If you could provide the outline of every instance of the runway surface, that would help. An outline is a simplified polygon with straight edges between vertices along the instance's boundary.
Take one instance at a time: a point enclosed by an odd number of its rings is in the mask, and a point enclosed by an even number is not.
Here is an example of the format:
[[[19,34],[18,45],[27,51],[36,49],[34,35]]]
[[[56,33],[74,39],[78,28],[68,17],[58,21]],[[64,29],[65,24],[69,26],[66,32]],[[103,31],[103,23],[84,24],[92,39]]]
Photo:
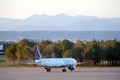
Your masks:
[[[68,70],[66,71],[68,72],[62,72],[62,69],[52,69],[52,71],[50,72],[45,72],[47,71],[43,68],[39,67],[32,68],[28,67],[4,67],[0,68],[0,80],[120,80],[120,68],[78,68],[74,71],[72,72]]]

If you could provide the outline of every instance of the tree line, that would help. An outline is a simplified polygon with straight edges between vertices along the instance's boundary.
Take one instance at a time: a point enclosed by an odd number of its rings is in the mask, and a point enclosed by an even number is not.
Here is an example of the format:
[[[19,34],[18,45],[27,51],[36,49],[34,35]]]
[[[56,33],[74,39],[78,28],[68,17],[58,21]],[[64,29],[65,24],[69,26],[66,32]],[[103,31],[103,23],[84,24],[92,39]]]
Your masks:
[[[44,40],[40,42],[33,41],[33,40],[24,39],[16,43],[15,43],[11,45],[6,49],[5,54],[6,58],[13,61],[15,65],[15,62],[16,60],[20,62],[20,61],[25,60],[34,60],[35,58],[35,51],[34,46],[37,44],[39,47],[41,54],[43,58],[60,58],[64,57],[65,58],[70,57],[74,58],[79,62],[87,62],[94,65],[106,62],[108,66],[109,65],[120,65],[120,41],[115,40],[99,41],[94,40],[92,41],[82,41],[78,40],[78,41],[74,43],[66,39],[64,40],[53,42],[49,40]]]

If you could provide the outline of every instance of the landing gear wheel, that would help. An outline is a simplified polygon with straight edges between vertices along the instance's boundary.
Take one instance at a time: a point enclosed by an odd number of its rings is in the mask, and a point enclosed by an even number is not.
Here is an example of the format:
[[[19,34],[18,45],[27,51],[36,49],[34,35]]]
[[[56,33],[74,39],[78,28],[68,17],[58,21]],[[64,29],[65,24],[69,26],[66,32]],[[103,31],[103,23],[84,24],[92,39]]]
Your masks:
[[[44,68],[48,71],[46,72],[51,72],[51,69],[49,68]]]
[[[62,69],[62,72],[66,72],[66,69]]]
[[[73,71],[73,69],[70,69],[70,71]]]

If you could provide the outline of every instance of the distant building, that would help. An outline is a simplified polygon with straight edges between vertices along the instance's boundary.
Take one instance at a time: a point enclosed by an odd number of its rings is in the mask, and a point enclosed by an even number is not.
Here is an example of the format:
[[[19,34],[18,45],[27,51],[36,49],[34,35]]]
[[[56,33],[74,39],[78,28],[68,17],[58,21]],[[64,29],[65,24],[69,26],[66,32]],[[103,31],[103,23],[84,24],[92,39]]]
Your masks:
[[[0,55],[4,55],[5,54],[5,50],[12,44],[15,42],[10,42],[0,41]]]
[[[0,55],[3,55],[4,53],[4,49],[3,44],[0,44]]]

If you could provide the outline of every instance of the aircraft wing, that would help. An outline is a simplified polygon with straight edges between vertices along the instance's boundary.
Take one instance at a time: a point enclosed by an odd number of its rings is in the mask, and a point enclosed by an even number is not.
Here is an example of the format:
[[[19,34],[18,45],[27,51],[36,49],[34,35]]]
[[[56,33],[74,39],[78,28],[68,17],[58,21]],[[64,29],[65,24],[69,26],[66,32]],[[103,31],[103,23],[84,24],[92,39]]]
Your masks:
[[[76,64],[88,64],[88,62],[79,62]]]
[[[36,64],[34,60],[23,60],[19,63],[26,64]]]

